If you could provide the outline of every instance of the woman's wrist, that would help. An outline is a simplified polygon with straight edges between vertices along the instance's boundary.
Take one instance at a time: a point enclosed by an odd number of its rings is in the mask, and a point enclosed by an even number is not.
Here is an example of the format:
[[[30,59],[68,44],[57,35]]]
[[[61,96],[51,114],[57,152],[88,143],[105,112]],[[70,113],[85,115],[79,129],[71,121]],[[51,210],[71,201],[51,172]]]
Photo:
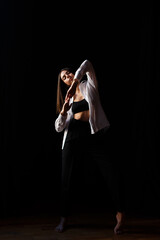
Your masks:
[[[71,90],[72,88],[71,93],[72,96],[75,94],[76,88],[78,84],[79,83],[77,79],[74,79],[70,88]]]
[[[76,88],[79,82],[78,79],[74,79],[72,83],[72,87],[74,85]]]
[[[63,109],[60,113],[62,116],[66,116],[67,115],[67,111],[66,113]]]

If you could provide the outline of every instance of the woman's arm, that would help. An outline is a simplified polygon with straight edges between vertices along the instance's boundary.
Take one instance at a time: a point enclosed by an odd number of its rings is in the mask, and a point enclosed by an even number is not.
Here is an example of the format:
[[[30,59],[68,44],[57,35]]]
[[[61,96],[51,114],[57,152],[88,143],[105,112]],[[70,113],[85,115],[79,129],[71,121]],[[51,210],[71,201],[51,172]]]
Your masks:
[[[97,88],[98,86],[98,85],[94,69],[90,61],[89,60],[85,60],[80,66],[76,72],[74,78],[72,85],[70,87],[67,92],[66,97],[67,98],[68,98],[72,97],[75,93],[76,87],[77,85],[81,80],[84,75],[87,74],[87,84],[90,84],[92,87]]]
[[[65,100],[66,99],[73,97],[75,93],[78,82],[78,80],[74,78],[74,79],[70,87],[67,92]]]
[[[60,113],[57,118],[55,122],[55,130],[58,132],[62,132],[64,129],[66,125],[67,114],[66,116],[61,115],[61,113]]]
[[[80,66],[77,70],[74,77],[76,79],[80,82],[82,78],[86,73],[87,75],[87,79],[88,83],[92,85],[93,87],[97,88],[98,83],[97,82],[96,76],[93,66],[89,60],[85,60]]]
[[[71,105],[68,97],[65,101],[65,103],[64,103],[61,111],[58,117],[55,122],[55,128],[57,132],[59,132],[63,131],[66,126],[67,114],[67,113],[69,110],[72,104]]]

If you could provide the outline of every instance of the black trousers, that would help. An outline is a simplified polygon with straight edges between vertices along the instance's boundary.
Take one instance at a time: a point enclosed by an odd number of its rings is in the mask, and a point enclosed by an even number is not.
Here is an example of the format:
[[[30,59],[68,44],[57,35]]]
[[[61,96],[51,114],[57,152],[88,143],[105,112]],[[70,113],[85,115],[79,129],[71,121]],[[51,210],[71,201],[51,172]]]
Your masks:
[[[86,166],[82,163],[85,158],[85,161],[89,160],[91,165],[94,160],[94,163],[101,173],[106,184],[106,192],[109,188],[115,207],[116,211],[122,212],[125,210],[124,201],[124,188],[121,179],[121,174],[117,165],[114,160],[110,158],[110,154],[106,154],[109,150],[110,146],[108,135],[110,130],[105,130],[105,129],[95,134],[92,134],[84,136],[80,136],[79,138],[71,139],[65,143],[64,147],[62,151],[62,164],[61,201],[61,216],[66,217],[70,214],[71,201],[70,197],[72,188],[72,182],[76,173],[77,168],[81,167],[83,172],[83,166]]]

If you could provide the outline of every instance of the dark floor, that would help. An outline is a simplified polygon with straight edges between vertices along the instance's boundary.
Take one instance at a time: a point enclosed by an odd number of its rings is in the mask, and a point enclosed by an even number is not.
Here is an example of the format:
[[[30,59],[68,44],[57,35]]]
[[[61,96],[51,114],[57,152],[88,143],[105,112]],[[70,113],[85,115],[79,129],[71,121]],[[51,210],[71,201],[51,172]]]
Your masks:
[[[115,217],[113,213],[100,212],[92,212],[84,213],[82,212],[75,215],[70,216],[68,229],[62,233],[58,233],[54,230],[59,221],[59,217],[57,214],[53,215],[39,215],[33,216],[31,215],[15,217],[10,217],[4,218],[0,220],[0,240],[73,240],[108,240],[112,239],[131,240],[160,240],[160,218],[154,217],[127,216],[126,217],[125,231],[123,235],[118,236],[114,235],[113,230],[116,222]]]

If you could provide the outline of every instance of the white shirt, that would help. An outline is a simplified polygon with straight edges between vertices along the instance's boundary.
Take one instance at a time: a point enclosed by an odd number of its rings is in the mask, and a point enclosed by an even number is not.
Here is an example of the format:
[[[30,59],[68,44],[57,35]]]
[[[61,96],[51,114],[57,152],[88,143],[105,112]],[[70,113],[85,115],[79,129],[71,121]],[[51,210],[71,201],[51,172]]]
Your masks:
[[[99,96],[98,89],[98,85],[94,69],[90,61],[86,60],[80,65],[80,66],[76,72],[74,78],[80,81],[85,74],[86,74],[87,78],[87,81],[84,81],[80,82],[79,87],[82,94],[88,103],[89,107],[89,121],[91,130],[91,134],[93,134],[102,129],[110,126],[110,124],[102,107]],[[62,149],[63,149],[68,131],[68,128],[70,121],[73,117],[73,115],[72,108],[71,107],[67,113],[67,116],[62,116],[60,113],[59,115],[55,121],[55,128],[57,132],[60,132],[64,130],[64,132],[62,144]],[[74,102],[73,101],[73,96],[70,100],[70,103]]]

